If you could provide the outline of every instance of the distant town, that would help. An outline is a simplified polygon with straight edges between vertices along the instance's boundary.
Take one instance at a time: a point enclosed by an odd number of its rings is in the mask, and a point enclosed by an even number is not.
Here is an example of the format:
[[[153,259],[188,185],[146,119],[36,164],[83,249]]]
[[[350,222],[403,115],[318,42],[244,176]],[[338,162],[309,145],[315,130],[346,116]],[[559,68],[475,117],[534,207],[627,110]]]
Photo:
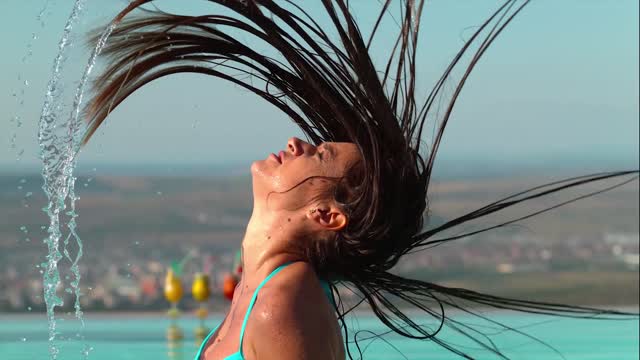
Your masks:
[[[181,279],[186,293],[179,306],[186,311],[197,307],[190,293],[194,273],[206,271],[210,278],[213,293],[207,306],[213,311],[223,311],[229,303],[222,295],[222,278],[231,272],[251,210],[250,178],[242,177],[165,177],[99,176],[95,178],[80,177],[76,182],[78,234],[82,240],[83,255],[79,261],[81,305],[85,311],[165,311],[169,305],[163,295],[164,278],[171,262],[187,258]],[[639,243],[638,226],[638,181],[625,186],[535,217],[528,221],[483,233],[409,255],[401,260],[392,271],[402,275],[447,286],[463,287],[499,295],[555,302],[618,306],[638,304]],[[46,265],[47,247],[41,242],[46,236],[48,220],[42,209],[47,203],[40,189],[41,179],[35,176],[0,176],[0,289],[0,312],[38,312],[44,309],[42,275]],[[514,179],[450,180],[432,185],[430,198],[431,210],[427,226],[432,226],[520,190],[544,183],[545,179]],[[577,195],[575,191],[565,193],[455,230],[463,233],[544,208]],[[62,283],[58,294],[64,297],[64,308],[72,312],[75,295],[71,283],[76,279],[70,268],[79,248],[72,237],[66,247],[69,255],[60,261]],[[346,299],[355,295],[345,291]],[[589,185],[588,192],[598,186]]]

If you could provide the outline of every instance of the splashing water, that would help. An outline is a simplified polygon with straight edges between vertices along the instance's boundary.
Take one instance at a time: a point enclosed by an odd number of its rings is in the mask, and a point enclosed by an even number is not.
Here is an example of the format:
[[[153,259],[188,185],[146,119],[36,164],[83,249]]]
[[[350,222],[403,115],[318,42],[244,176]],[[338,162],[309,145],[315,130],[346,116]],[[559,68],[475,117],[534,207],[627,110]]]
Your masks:
[[[58,48],[58,53],[54,61],[52,76],[48,84],[40,119],[38,136],[43,164],[43,189],[49,201],[48,206],[43,209],[49,217],[48,237],[44,240],[48,247],[47,261],[43,275],[44,298],[46,305],[49,324],[49,347],[50,359],[57,359],[60,351],[56,342],[56,329],[55,308],[63,305],[63,300],[57,292],[62,286],[58,264],[64,257],[70,262],[73,278],[67,291],[75,294],[75,315],[81,323],[82,332],[84,329],[84,321],[79,299],[81,295],[79,284],[81,276],[78,265],[83,253],[82,242],[76,231],[76,221],[77,215],[75,205],[77,198],[75,194],[75,178],[73,174],[80,148],[81,135],[84,129],[82,122],[79,118],[85,87],[98,56],[116,25],[112,24],[104,31],[92,53],[75,93],[70,116],[66,121],[61,119],[65,108],[62,98],[64,90],[61,73],[67,59],[71,46],[71,33],[84,7],[85,0],[76,0],[71,13],[66,23]],[[72,239],[78,248],[74,258],[67,247]],[[91,348],[86,345],[81,355],[86,359]],[[64,239],[62,253],[60,249],[60,239]],[[83,336],[79,335],[80,340],[84,340]],[[68,231],[65,233],[65,225]]]
[[[15,124],[16,129],[15,130],[10,138],[10,148],[14,151],[16,151],[16,162],[20,161],[24,152],[24,148],[18,149],[18,131],[22,126],[22,115],[16,114],[11,118],[10,122]],[[25,91],[30,85],[28,78],[23,80],[22,74],[18,74],[18,79],[21,83],[19,91],[15,91],[12,95],[16,100],[18,107],[18,114],[24,110],[25,95]],[[26,46],[27,52],[22,58],[22,63],[26,64],[33,54],[33,46],[35,41],[39,38],[38,34],[34,32],[31,37]],[[50,4],[50,0],[46,0],[43,6],[35,19],[40,23],[42,29],[45,25],[43,17]]]

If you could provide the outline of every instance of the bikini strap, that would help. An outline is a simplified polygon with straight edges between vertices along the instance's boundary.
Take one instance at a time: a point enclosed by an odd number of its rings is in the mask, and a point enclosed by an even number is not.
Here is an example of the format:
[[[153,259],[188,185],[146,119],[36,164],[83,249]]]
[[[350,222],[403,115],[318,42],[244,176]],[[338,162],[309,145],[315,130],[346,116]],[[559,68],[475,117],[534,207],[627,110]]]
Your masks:
[[[241,329],[239,343],[239,354],[243,355],[242,351],[243,339],[247,322],[251,311],[257,298],[258,293],[260,289],[264,286],[264,284],[268,281],[285,267],[291,264],[293,262],[288,262],[278,267],[267,276],[258,286],[254,292],[246,312],[244,320]]]
[[[212,336],[217,330],[220,326],[222,324],[220,324],[213,329],[212,329],[202,342],[194,359],[196,360],[200,360],[201,354],[203,351],[209,340]]]
[[[334,308],[336,308],[336,305],[334,301],[331,288],[329,282],[325,280],[320,280],[320,284],[323,291],[329,302],[333,307]]]

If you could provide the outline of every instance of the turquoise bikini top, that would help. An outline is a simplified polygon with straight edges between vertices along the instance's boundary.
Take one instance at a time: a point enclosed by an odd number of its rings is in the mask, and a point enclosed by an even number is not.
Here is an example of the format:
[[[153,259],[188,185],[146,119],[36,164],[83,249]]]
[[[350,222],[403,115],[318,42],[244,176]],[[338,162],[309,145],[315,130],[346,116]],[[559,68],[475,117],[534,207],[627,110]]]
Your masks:
[[[254,292],[246,312],[241,329],[239,343],[239,350],[236,352],[226,357],[225,360],[245,360],[242,351],[243,339],[247,322],[251,311],[257,298],[258,292],[264,285],[268,281],[275,275],[285,267],[292,263],[285,263],[274,270],[260,283]],[[212,335],[213,335],[221,324],[217,326],[211,331],[203,341],[195,357],[195,360],[204,360],[200,358],[203,351]],[[330,302],[333,303],[333,299],[330,288],[327,282],[321,280],[321,285]]]

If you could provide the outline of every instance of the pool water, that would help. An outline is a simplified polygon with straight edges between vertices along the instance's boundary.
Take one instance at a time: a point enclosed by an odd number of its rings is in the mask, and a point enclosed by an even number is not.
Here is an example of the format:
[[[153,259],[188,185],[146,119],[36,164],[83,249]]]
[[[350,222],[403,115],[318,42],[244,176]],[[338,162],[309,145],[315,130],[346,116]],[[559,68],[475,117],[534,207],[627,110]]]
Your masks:
[[[557,351],[511,332],[497,334],[495,330],[486,327],[486,333],[494,334],[493,339],[505,355],[515,359],[557,359],[578,360],[637,360],[639,356],[639,323],[637,319],[616,321],[563,319],[526,315],[494,313],[492,318],[519,329],[545,342]],[[79,325],[77,320],[63,320],[58,324],[64,338],[58,342],[60,347],[59,360],[83,359],[82,351],[85,344],[91,347],[88,359],[99,360],[185,360],[193,358],[198,345],[193,333],[198,323],[196,319],[185,317],[178,322],[186,335],[183,341],[171,343],[166,340],[166,332],[170,321],[161,314],[155,315],[133,315],[124,314],[112,315],[87,313],[85,317],[84,343],[75,338]],[[46,315],[24,315],[0,315],[0,360],[49,360]],[[384,336],[383,340],[361,340],[360,347],[363,351],[363,359],[377,360],[414,359],[443,360],[460,358],[431,342],[413,340],[390,334]],[[471,349],[474,345],[456,333],[444,332],[441,338],[479,359],[498,359],[489,352]],[[350,327],[369,330],[380,333],[384,331],[384,327],[373,315],[359,314],[348,321]],[[208,318],[207,325],[212,327],[222,320],[221,316]],[[455,319],[477,324],[476,320],[461,315]],[[353,359],[359,358],[356,348],[352,347]],[[368,338],[371,334],[364,332],[359,335],[360,339]],[[355,333],[351,330],[350,337]]]

